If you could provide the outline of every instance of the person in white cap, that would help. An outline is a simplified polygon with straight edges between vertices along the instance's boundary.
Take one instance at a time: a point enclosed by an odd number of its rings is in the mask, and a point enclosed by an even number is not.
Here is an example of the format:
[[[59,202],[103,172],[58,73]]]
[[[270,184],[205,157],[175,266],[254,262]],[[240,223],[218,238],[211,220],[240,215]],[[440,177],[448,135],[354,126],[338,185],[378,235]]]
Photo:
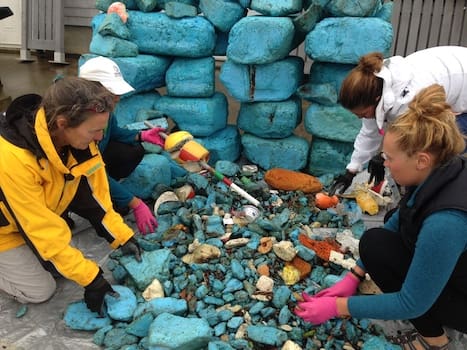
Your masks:
[[[141,161],[144,155],[144,149],[140,142],[148,142],[164,147],[164,139],[158,134],[163,128],[153,128],[148,130],[138,131],[119,127],[116,117],[111,115],[108,126],[101,141],[98,145],[106,165],[112,199],[117,210],[121,213],[128,212],[128,207],[132,209],[139,230],[142,234],[153,233],[158,223],[151,210],[142,199],[138,198],[117,180],[127,177]],[[125,81],[117,64],[109,58],[99,56],[89,59],[79,67],[79,77],[92,81],[96,81],[100,83],[115,96],[115,101],[119,101],[121,95],[134,91],[133,87]]]

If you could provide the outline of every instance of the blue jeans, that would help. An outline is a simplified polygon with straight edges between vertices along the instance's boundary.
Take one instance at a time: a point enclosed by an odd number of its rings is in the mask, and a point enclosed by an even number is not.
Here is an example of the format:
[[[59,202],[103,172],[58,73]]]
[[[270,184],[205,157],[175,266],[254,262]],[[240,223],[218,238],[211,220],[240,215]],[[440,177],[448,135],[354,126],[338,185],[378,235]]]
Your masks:
[[[467,136],[467,112],[466,112],[456,116],[456,122],[460,130],[463,135]],[[464,149],[464,153],[466,153],[467,151],[467,145],[466,143],[466,148]]]
[[[456,122],[458,126],[462,133],[462,134],[467,135],[467,112],[466,112],[456,116]]]

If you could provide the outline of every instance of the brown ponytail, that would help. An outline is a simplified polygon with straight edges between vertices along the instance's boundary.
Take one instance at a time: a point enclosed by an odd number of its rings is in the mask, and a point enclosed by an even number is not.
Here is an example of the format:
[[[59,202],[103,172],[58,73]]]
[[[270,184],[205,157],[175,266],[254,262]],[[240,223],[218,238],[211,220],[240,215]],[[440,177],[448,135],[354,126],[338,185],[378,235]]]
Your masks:
[[[341,86],[339,97],[340,104],[345,108],[351,110],[361,107],[366,107],[376,105],[378,98],[382,96],[383,80],[375,76],[374,73],[380,71],[383,65],[383,61],[384,57],[382,53],[374,52],[361,57],[357,66],[353,69],[350,72],[344,80]]]

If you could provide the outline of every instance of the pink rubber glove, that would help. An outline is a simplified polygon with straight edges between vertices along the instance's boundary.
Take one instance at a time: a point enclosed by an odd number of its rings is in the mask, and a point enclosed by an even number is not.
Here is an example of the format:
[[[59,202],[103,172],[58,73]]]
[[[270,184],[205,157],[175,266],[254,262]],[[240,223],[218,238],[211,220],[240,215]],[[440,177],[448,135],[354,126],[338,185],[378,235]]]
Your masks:
[[[348,272],[343,278],[332,286],[323,290],[316,294],[312,297],[308,296],[308,298],[335,297],[348,297],[356,294],[358,286],[360,282],[351,272]],[[303,297],[305,301],[309,301],[304,295]],[[301,295],[306,294],[305,292]]]
[[[336,301],[337,297],[322,297],[318,298],[313,298],[309,301],[299,302],[297,307],[294,312],[296,315],[304,320],[313,324],[318,325],[338,316],[337,305]]]
[[[152,212],[149,208],[144,202],[140,200],[139,204],[133,208],[133,212],[136,222],[138,229],[143,235],[154,232],[158,225],[157,221]]]
[[[147,142],[158,145],[161,147],[164,147],[165,139],[158,133],[166,131],[164,130],[166,129],[162,128],[156,127],[151,129],[142,131],[141,134],[141,141]]]

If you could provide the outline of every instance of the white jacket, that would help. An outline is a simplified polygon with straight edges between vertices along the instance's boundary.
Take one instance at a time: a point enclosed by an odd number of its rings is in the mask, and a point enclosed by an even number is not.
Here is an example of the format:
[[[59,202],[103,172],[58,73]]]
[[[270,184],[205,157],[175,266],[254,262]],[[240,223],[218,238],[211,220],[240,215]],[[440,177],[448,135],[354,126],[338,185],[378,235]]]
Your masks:
[[[354,150],[349,163],[346,168],[353,172],[361,171],[364,164],[370,160],[379,150],[381,144],[383,131],[386,123],[393,121],[407,109],[414,96],[422,89],[436,83],[442,85],[446,92],[448,102],[455,113],[467,112],[467,47],[448,46],[425,49],[414,53],[404,58],[400,56],[395,56],[384,60],[384,65],[380,72],[374,74],[384,80],[382,96],[375,112],[375,119],[362,119],[362,126],[354,144]]]

